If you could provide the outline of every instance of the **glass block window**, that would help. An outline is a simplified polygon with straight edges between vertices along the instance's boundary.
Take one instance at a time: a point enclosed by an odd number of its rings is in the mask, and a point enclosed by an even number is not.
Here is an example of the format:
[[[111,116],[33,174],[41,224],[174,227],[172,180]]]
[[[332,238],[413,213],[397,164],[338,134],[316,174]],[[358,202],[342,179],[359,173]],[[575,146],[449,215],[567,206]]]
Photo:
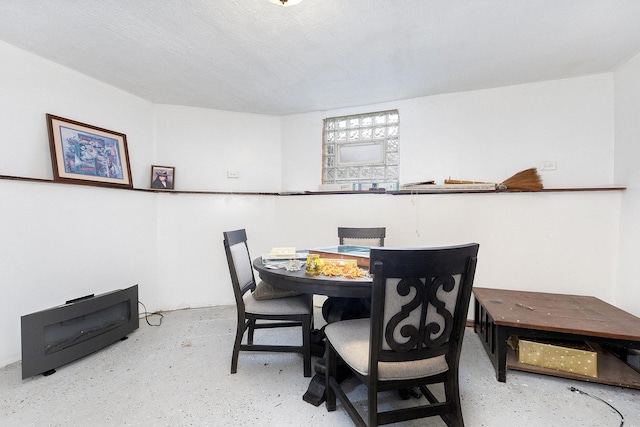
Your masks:
[[[399,175],[399,114],[397,110],[386,111],[356,115],[328,118],[324,119],[323,136],[323,184],[352,184],[352,189],[368,189],[375,186],[383,186],[389,190],[389,185],[398,185]]]

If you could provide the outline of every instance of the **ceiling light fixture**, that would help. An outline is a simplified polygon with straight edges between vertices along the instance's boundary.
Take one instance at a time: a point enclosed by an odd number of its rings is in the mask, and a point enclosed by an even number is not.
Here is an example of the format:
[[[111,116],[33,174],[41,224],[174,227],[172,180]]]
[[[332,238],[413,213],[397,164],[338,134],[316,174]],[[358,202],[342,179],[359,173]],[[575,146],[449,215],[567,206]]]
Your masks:
[[[293,6],[300,3],[303,0],[268,0],[272,3],[280,5],[284,7],[288,7]]]

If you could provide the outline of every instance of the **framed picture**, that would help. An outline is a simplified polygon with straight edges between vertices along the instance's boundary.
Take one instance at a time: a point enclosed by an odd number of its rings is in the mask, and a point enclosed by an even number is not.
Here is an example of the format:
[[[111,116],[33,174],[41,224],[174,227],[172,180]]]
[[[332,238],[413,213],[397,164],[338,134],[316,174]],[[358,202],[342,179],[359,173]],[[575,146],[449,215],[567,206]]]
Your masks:
[[[168,190],[173,190],[175,182],[175,167],[159,166],[151,165],[151,189]]]
[[[127,145],[126,135],[53,115],[46,114],[47,121],[54,180],[72,183],[116,187],[133,188]]]

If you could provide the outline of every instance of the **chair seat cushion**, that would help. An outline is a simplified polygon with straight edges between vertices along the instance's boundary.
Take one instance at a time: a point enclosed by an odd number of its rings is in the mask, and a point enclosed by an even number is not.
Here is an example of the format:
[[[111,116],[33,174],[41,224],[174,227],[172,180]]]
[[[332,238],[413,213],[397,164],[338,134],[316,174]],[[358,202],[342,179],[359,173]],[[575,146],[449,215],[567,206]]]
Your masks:
[[[257,300],[247,293],[244,298],[245,309],[246,313],[273,315],[307,314],[311,313],[311,308],[308,295],[304,295],[273,299],[263,300]]]
[[[363,375],[368,375],[369,369],[370,319],[355,319],[332,323],[326,326],[325,331],[326,336],[340,357],[354,370]],[[449,369],[445,356],[441,355],[427,359],[403,362],[379,362],[378,369],[379,379],[383,381],[388,380],[400,380],[425,377],[445,372]]]
[[[260,281],[256,286],[255,290],[252,293],[253,298],[257,300],[264,300],[289,297],[301,295],[301,293],[294,291],[282,289],[270,284],[263,281]]]

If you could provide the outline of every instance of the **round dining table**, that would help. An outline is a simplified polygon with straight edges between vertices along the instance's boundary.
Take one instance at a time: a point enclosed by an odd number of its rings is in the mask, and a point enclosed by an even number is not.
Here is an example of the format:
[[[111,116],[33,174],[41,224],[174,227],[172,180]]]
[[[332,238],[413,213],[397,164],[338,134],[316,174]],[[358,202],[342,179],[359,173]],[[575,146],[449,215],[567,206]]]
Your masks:
[[[329,301],[340,301],[345,299],[358,300],[370,300],[373,280],[369,275],[359,278],[349,278],[320,275],[308,275],[303,267],[297,271],[287,271],[282,262],[274,263],[263,263],[262,257],[258,257],[253,262],[253,266],[258,273],[261,280],[283,289],[296,291],[301,293],[323,295],[330,297],[323,308],[323,315],[329,323],[334,319],[339,320],[341,308],[330,309],[334,314],[328,313],[324,310]],[[324,374],[326,370],[324,358],[316,360],[315,369],[316,374],[311,380],[307,390],[303,396],[303,400],[316,406],[320,405],[325,399],[325,379]],[[321,348],[324,350],[324,332],[316,330],[312,334],[312,342],[316,344],[322,344]]]
[[[368,276],[352,279],[338,276],[310,275],[306,273],[304,267],[297,271],[287,271],[284,267],[284,263],[270,263],[264,264],[260,256],[253,261],[253,266],[258,273],[260,278],[266,282],[283,289],[297,291],[301,293],[323,295],[331,297],[352,298],[365,298],[370,299],[371,295],[372,281],[372,277]]]

